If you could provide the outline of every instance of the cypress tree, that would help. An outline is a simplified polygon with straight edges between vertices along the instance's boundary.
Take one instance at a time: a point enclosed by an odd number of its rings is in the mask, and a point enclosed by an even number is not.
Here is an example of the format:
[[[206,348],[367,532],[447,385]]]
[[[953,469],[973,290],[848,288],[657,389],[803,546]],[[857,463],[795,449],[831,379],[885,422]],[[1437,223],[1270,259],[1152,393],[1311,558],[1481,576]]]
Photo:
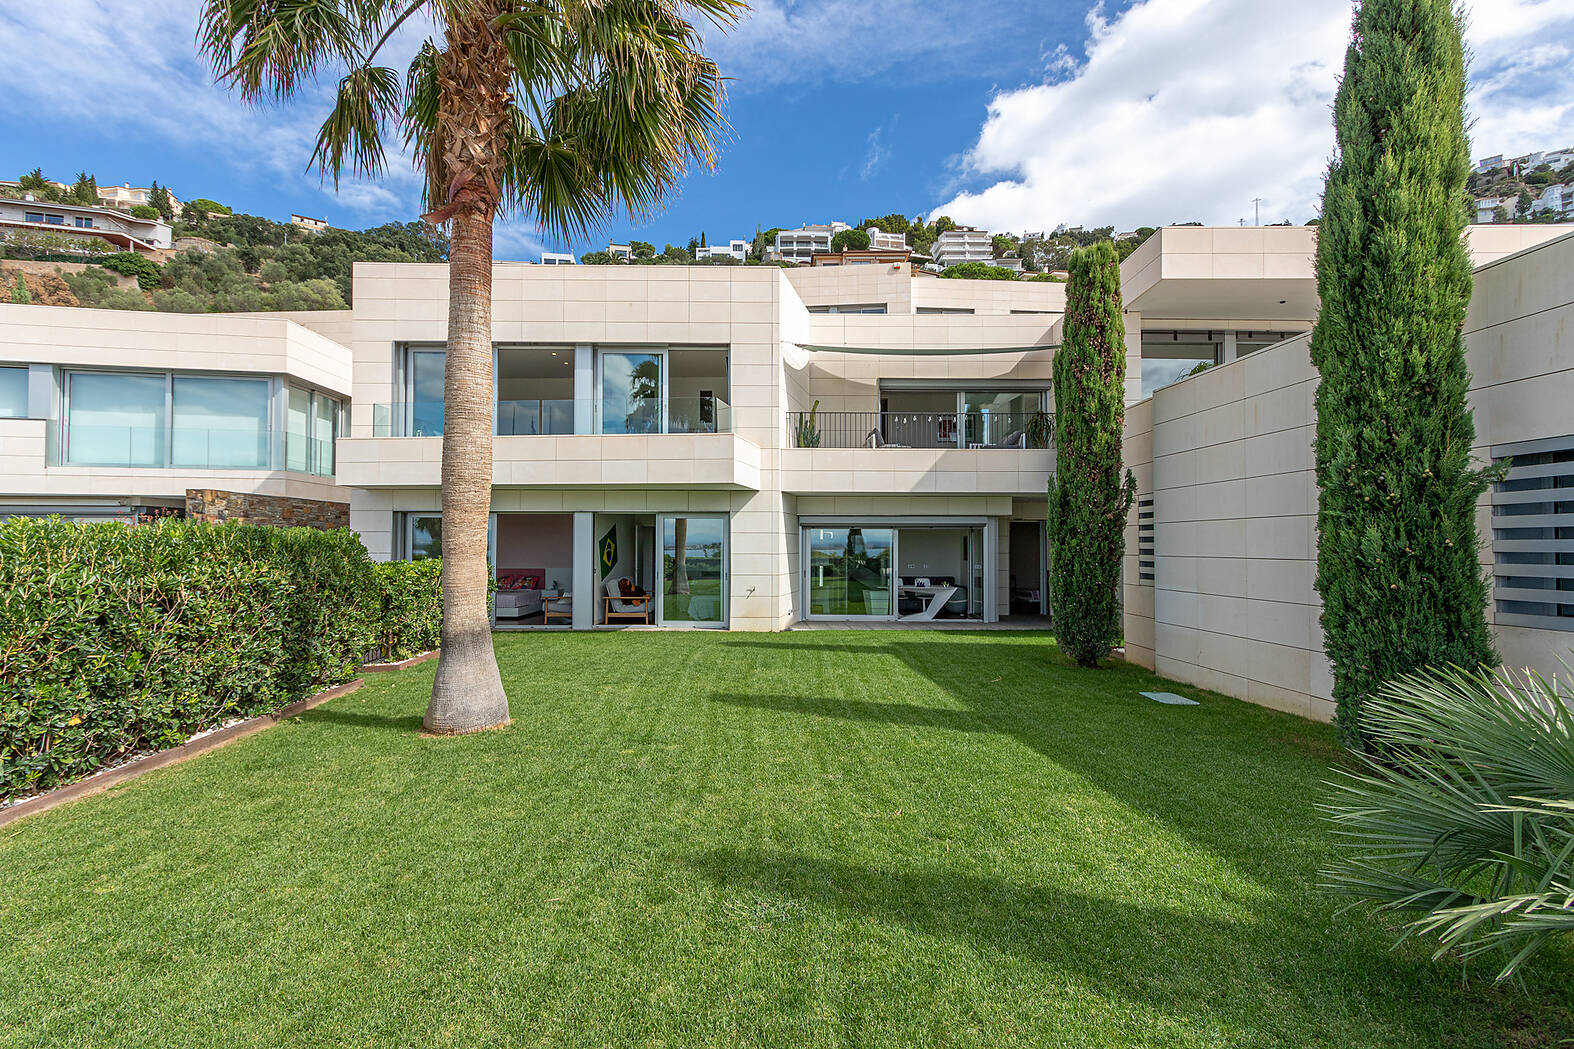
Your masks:
[[[1121,309],[1120,276],[1115,250],[1110,242],[1102,241],[1071,254],[1062,344],[1054,359],[1056,466],[1048,491],[1052,606],[1056,636],[1060,649],[1082,666],[1092,667],[1111,650],[1121,634],[1119,589],[1127,514],[1135,493],[1135,480],[1128,470],[1122,480],[1122,446],[1124,413],[1125,333]]]
[[[1472,286],[1471,264],[1461,239],[1467,213],[1468,146],[1464,124],[1465,62],[1460,19],[1448,0],[1365,0],[1358,10],[1335,107],[1336,152],[1328,173],[1318,238],[1317,272],[1321,311],[1311,338],[1311,357],[1322,378],[1317,393],[1316,473],[1319,489],[1317,588],[1322,598],[1325,647],[1334,667],[1336,722],[1347,746],[1363,747],[1358,720],[1362,703],[1381,683],[1423,666],[1454,664],[1471,668],[1497,662],[1485,617],[1488,588],[1478,560],[1476,505],[1490,478],[1469,463],[1475,430],[1467,402],[1469,383],[1461,331]]]

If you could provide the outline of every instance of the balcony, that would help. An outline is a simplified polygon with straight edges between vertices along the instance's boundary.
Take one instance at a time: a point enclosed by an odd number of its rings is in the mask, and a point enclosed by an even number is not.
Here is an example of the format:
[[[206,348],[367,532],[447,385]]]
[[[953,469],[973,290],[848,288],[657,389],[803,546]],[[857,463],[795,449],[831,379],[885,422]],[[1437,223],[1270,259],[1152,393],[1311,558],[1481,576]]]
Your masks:
[[[589,399],[499,400],[494,412],[494,435],[508,437],[618,435],[730,434],[732,427],[732,407],[723,400],[713,397],[668,398],[664,404],[653,398],[615,416],[601,417],[600,405]],[[369,425],[364,420],[351,432],[354,437],[439,437],[443,434],[444,406],[440,400],[372,404]]]
[[[154,425],[114,425],[50,422],[45,425],[45,461],[49,467],[80,467],[124,469],[166,469],[248,471],[286,470],[332,477],[334,470],[334,442],[330,439],[318,439],[301,432],[224,427],[197,427]]]
[[[944,412],[922,411],[852,412],[815,412],[790,412],[787,419],[788,447],[806,449],[1050,449],[1053,441],[1053,416],[1044,412]]]

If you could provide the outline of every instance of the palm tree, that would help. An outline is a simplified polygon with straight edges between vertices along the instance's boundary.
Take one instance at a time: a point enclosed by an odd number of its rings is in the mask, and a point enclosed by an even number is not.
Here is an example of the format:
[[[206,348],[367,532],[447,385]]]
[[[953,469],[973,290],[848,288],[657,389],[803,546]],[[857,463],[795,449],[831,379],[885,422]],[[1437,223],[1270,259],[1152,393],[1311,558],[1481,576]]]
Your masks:
[[[321,129],[311,163],[337,182],[342,172],[379,175],[385,166],[384,132],[397,127],[426,177],[427,220],[451,223],[449,305],[442,470],[443,648],[424,725],[428,731],[458,734],[507,724],[508,708],[492,646],[487,602],[489,571],[485,555],[492,475],[491,289],[493,224],[500,211],[521,214],[558,239],[585,233],[615,209],[643,218],[675,185],[689,164],[714,165],[714,138],[724,129],[722,80],[714,63],[701,52],[702,35],[691,14],[725,30],[747,9],[743,0],[204,0],[197,40],[219,79],[250,100],[284,101],[325,73],[342,72],[335,102]],[[375,63],[398,28],[419,14],[437,27],[410,63],[403,83],[394,69]]]

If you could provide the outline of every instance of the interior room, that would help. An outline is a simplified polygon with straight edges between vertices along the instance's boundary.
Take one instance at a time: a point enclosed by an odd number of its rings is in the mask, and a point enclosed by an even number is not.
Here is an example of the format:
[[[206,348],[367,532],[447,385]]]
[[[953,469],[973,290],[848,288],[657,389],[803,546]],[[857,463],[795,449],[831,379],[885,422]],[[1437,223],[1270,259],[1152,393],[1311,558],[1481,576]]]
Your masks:
[[[497,405],[497,434],[502,435],[534,435],[573,434],[575,422],[575,393],[574,350],[572,346],[505,347],[497,349],[496,383]]]
[[[1048,613],[1047,596],[1045,589],[1044,538],[1045,523],[1040,521],[1013,521],[1009,524],[1009,611],[1010,615],[1040,616]]]
[[[497,590],[494,595],[495,618],[498,629],[571,627],[574,596],[572,592],[573,548],[573,515],[565,513],[501,513],[496,515],[495,536]]]
[[[806,617],[832,619],[899,619],[917,621],[982,620],[985,612],[984,529],[976,526],[878,525],[824,525],[803,528],[806,571],[804,603]]]
[[[897,615],[902,618],[955,619],[983,619],[983,532],[981,528],[958,527],[904,526],[897,529]]]
[[[668,384],[668,433],[698,433],[729,432],[731,428],[728,380],[728,355],[725,348],[684,348],[674,347],[667,352]]]
[[[598,626],[653,625],[656,621],[656,593],[659,583],[656,574],[656,517],[652,514],[597,513],[594,520],[595,552],[596,562],[593,577],[596,581],[592,622]]]

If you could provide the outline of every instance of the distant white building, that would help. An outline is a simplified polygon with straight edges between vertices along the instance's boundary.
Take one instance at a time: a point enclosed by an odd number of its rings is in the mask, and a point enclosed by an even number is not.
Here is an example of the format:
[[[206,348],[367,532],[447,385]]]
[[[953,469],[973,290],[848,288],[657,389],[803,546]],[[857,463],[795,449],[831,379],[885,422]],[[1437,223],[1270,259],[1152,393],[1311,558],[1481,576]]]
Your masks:
[[[707,259],[723,257],[730,257],[741,263],[747,262],[750,241],[738,239],[732,239],[725,246],[717,245],[704,246],[697,248],[696,259]]]
[[[609,243],[605,250],[607,254],[621,261],[629,261],[632,257],[632,247],[628,244]]]
[[[1531,204],[1530,211],[1533,215],[1547,212],[1558,213],[1574,210],[1574,183],[1563,185],[1550,185],[1545,188],[1540,196]]]
[[[540,265],[577,265],[577,260],[572,253],[542,252],[540,259]]]
[[[987,230],[960,226],[940,234],[934,245],[933,256],[935,264],[942,269],[968,262],[995,263],[991,236]]]
[[[113,209],[36,201],[29,194],[20,200],[0,199],[0,237],[21,239],[31,233],[60,235],[72,238],[98,238],[121,250],[146,253],[173,247],[172,227],[159,219],[141,219]]]
[[[1504,207],[1510,216],[1514,214],[1517,204],[1517,198],[1513,197],[1489,196],[1474,199],[1475,221],[1479,224],[1489,224],[1495,221],[1495,212],[1498,207]]]
[[[832,222],[828,224],[812,224],[796,229],[779,231],[768,257],[775,260],[806,264],[810,262],[815,253],[832,253],[832,241],[836,233],[850,228],[846,223]]]
[[[121,185],[98,186],[97,191],[100,206],[126,211],[135,206],[142,205],[152,206],[152,187],[132,187],[128,182]],[[184,203],[171,193],[169,199],[174,213],[178,215]],[[46,179],[52,187],[64,191],[72,189],[70,184]],[[20,183],[16,180],[0,180],[0,186],[16,188],[20,188]]]
[[[291,213],[290,224],[304,229],[312,233],[320,233],[328,229],[329,225],[325,219],[310,217]]]
[[[869,246],[870,250],[883,251],[903,250],[908,247],[906,233],[885,232],[874,226],[865,229],[870,241]]]

